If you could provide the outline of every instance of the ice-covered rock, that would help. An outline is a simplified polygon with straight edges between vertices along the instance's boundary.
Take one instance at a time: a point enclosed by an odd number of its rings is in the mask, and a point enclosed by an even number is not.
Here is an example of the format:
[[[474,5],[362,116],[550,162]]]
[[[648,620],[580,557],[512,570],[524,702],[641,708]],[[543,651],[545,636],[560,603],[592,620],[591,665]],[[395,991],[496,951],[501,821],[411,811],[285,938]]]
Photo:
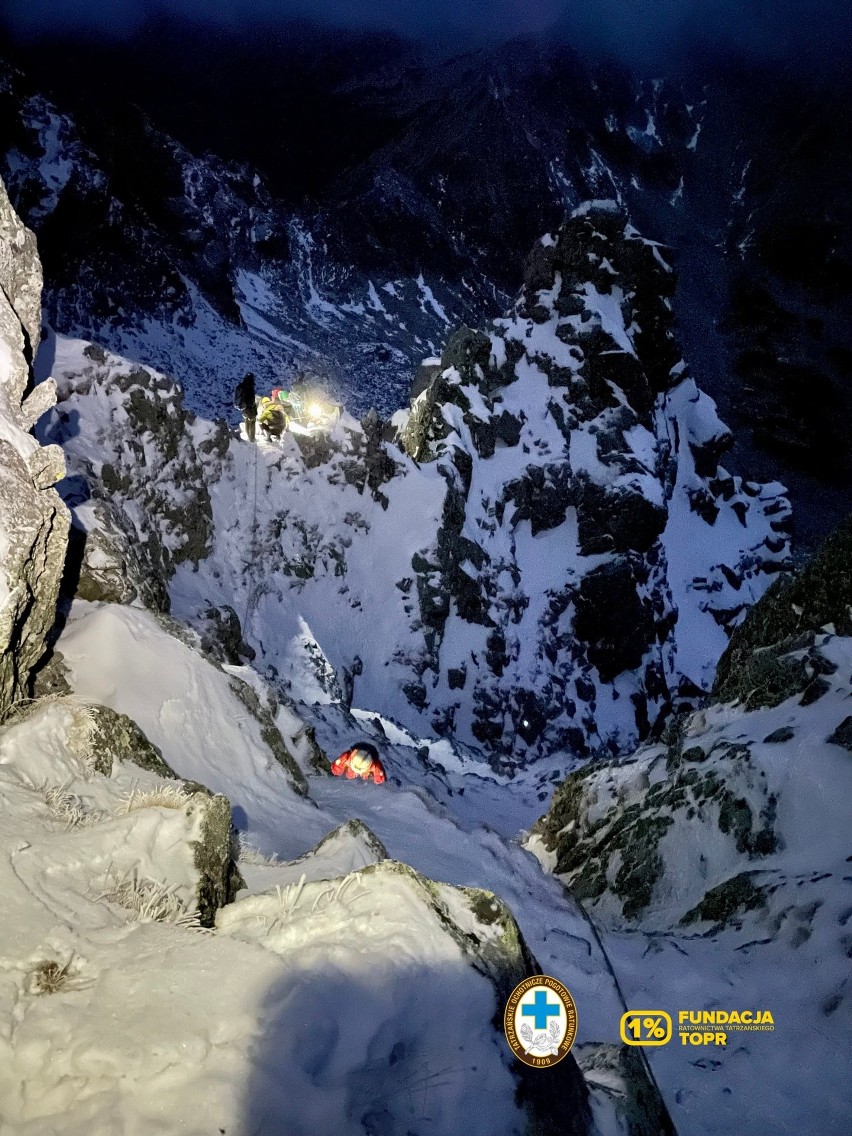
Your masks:
[[[61,444],[73,459],[73,478],[61,488],[74,509],[75,527],[88,536],[83,545],[79,595],[86,599],[125,602],[135,597],[147,606],[162,610],[167,604],[165,587],[179,563],[195,563],[208,554],[212,535],[212,512],[203,458],[210,453],[222,453],[228,442],[221,424],[200,423],[184,408],[181,390],[164,377],[114,356],[94,345],[77,342],[69,344],[58,373],[57,406],[39,429],[42,440]],[[98,416],[81,416],[75,408],[75,396],[87,395],[99,409]]]
[[[273,859],[266,862],[254,863],[258,858],[249,852],[245,857],[244,871],[250,891],[254,892],[268,889],[272,884],[276,885],[337,879],[387,859],[387,851],[379,840],[361,820],[350,820],[327,835],[309,852],[286,863],[280,863]]]
[[[12,718],[0,733],[5,785],[13,800],[12,811],[22,823],[28,814],[28,799],[38,802],[37,814],[53,829],[66,834],[36,842],[36,855],[29,858],[35,865],[41,853],[55,864],[47,891],[60,903],[68,891],[84,897],[87,887],[96,885],[115,902],[129,908],[160,890],[164,917],[193,917],[203,926],[211,926],[217,909],[232,900],[241,881],[235,865],[230,806],[225,796],[212,794],[198,783],[179,781],[161,758],[151,759],[153,748],[132,720],[73,696],[36,702]],[[8,814],[3,834],[8,835]]]
[[[26,229],[12,209],[4,186],[0,181],[0,718],[18,697],[26,693],[31,672],[44,654],[47,637],[55,623],[57,596],[65,562],[69,519],[67,510],[51,486],[65,474],[62,453],[58,446],[41,447],[28,431],[53,398],[52,384],[31,391],[31,364],[40,339],[40,303],[42,276],[33,234]]]

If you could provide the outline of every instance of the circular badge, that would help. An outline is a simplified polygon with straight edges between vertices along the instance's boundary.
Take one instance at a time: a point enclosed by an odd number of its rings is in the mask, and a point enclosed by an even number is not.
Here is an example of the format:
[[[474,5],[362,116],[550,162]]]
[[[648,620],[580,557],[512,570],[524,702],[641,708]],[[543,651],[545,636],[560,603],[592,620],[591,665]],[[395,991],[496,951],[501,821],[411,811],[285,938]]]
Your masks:
[[[562,983],[550,976],[536,975],[527,978],[514,989],[506,1005],[504,1016],[504,1028],[509,1045],[517,1058],[531,1067],[542,1068],[557,1064],[567,1056],[575,1041],[577,1029],[577,1011],[572,995]]]

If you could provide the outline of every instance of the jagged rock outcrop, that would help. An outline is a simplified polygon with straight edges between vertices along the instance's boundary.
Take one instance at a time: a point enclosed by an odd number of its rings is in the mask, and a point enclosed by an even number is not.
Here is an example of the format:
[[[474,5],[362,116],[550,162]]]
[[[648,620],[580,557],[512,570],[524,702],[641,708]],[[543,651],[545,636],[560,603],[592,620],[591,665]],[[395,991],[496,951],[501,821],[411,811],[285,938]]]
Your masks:
[[[165,377],[112,356],[96,345],[80,344],[73,365],[63,370],[56,407],[41,429],[44,439],[63,444],[73,456],[74,479],[66,494],[74,509],[75,527],[85,534],[77,589],[82,598],[123,603],[135,600],[154,610],[168,610],[167,584],[179,564],[196,563],[209,552],[212,530],[212,510],[202,456],[223,452],[228,440],[222,425],[200,423],[184,408],[181,390]],[[109,410],[92,434],[85,431],[74,408],[74,395],[89,394]]]
[[[105,498],[95,498],[75,506],[75,524],[70,533],[70,544],[79,561],[74,592],[82,599],[92,602],[130,603],[137,602],[154,611],[168,612],[170,605],[164,579],[151,562],[146,545],[140,543],[134,526],[118,503]]]
[[[408,695],[432,720],[433,728],[481,744],[505,765],[560,748],[584,755],[640,740],[712,681],[713,668],[734,626],[788,558],[789,508],[779,485],[763,486],[730,476],[719,463],[732,437],[685,369],[674,334],[671,299],[676,279],[665,250],[640,236],[613,202],[592,202],[575,211],[556,236],[544,237],[528,259],[525,288],[512,314],[485,332],[462,328],[448,340],[440,366],[414,401],[400,441],[416,461],[435,460],[448,486],[437,541],[412,559],[429,657]]]
[[[820,676],[831,671],[816,649],[816,636],[829,625],[835,635],[852,636],[852,520],[844,523],[827,539],[814,556],[799,572],[779,578],[736,630],[718,666],[712,695],[719,701],[741,700],[751,709],[761,705],[774,706],[793,694],[811,688],[814,695],[824,681]]]
[[[527,844],[598,917],[615,924],[637,921],[659,929],[700,924],[730,925],[757,911],[767,920],[806,868],[830,873],[842,870],[842,836],[821,787],[827,785],[840,802],[852,787],[852,772],[846,764],[850,662],[852,655],[849,572],[849,524],[831,536],[813,560],[798,573],[779,579],[749,613],[723,659],[711,706],[671,722],[660,744],[647,746],[625,761],[595,763],[573,772],[556,791],[548,811],[533,829]]]
[[[28,431],[55,397],[51,384],[44,384],[31,393],[31,364],[40,339],[40,304],[42,276],[34,238],[17,216],[0,181],[0,562],[0,719],[26,690],[32,671],[43,655],[47,638],[55,623],[57,598],[65,561],[69,520],[67,509],[51,486],[64,475],[64,461],[59,446],[41,447]]]
[[[103,705],[88,704],[85,716],[87,728],[83,736],[84,746],[80,756],[93,767],[95,771],[109,778],[117,764],[128,762],[166,779],[175,780],[176,775],[164,760],[159,749],[151,743],[136,723],[128,716]]]

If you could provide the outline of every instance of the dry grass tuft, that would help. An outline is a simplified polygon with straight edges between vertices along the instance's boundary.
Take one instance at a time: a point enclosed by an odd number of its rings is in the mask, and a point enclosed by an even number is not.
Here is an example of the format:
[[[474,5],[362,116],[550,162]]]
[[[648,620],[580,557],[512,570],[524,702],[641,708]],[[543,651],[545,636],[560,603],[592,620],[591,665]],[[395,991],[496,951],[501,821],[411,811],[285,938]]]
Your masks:
[[[43,706],[50,704],[61,705],[70,711],[72,720],[66,736],[71,751],[81,759],[86,775],[91,777],[96,771],[96,765],[92,749],[92,742],[95,720],[90,705],[81,701],[74,694],[53,693],[34,698],[20,698],[13,704],[3,722],[4,727],[17,724],[27,719]]]
[[[124,815],[140,809],[152,807],[164,807],[178,810],[183,808],[189,800],[191,795],[182,786],[164,785],[151,790],[132,789],[130,793],[120,804],[117,810],[119,815]]]
[[[28,974],[27,979],[27,988],[30,993],[37,995],[58,993],[65,990],[78,988],[80,984],[72,969],[74,959],[73,954],[64,965],[54,960],[43,960],[35,964]]]
[[[189,911],[177,893],[177,885],[170,885],[144,877],[134,871],[120,879],[108,878],[106,889],[95,898],[118,904],[131,912],[139,922],[161,922],[194,929],[200,928],[198,911]]]
[[[266,855],[253,846],[247,843],[241,837],[240,842],[238,861],[245,865],[262,867],[267,866],[278,866],[281,862],[275,854],[270,855]]]
[[[95,718],[90,707],[85,704],[69,701],[69,705],[72,715],[72,723],[67,735],[69,747],[82,760],[86,775],[90,777],[96,773],[97,769],[96,759],[93,750],[93,741],[95,726]]]
[[[103,814],[99,812],[87,810],[82,800],[76,794],[69,792],[67,785],[50,785],[44,783],[36,788],[42,795],[52,818],[63,823],[68,829],[87,826],[101,819]]]

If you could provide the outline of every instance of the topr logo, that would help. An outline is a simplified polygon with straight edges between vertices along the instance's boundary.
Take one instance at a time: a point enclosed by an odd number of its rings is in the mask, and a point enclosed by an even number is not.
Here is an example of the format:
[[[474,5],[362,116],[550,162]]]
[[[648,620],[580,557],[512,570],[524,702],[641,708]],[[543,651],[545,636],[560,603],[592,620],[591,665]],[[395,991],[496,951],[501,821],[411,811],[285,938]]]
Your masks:
[[[572,995],[562,983],[550,976],[536,975],[526,979],[515,988],[506,1005],[504,1016],[504,1028],[509,1045],[517,1058],[529,1066],[540,1068],[555,1065],[566,1057],[575,1041],[577,1029],[577,1011]]]

